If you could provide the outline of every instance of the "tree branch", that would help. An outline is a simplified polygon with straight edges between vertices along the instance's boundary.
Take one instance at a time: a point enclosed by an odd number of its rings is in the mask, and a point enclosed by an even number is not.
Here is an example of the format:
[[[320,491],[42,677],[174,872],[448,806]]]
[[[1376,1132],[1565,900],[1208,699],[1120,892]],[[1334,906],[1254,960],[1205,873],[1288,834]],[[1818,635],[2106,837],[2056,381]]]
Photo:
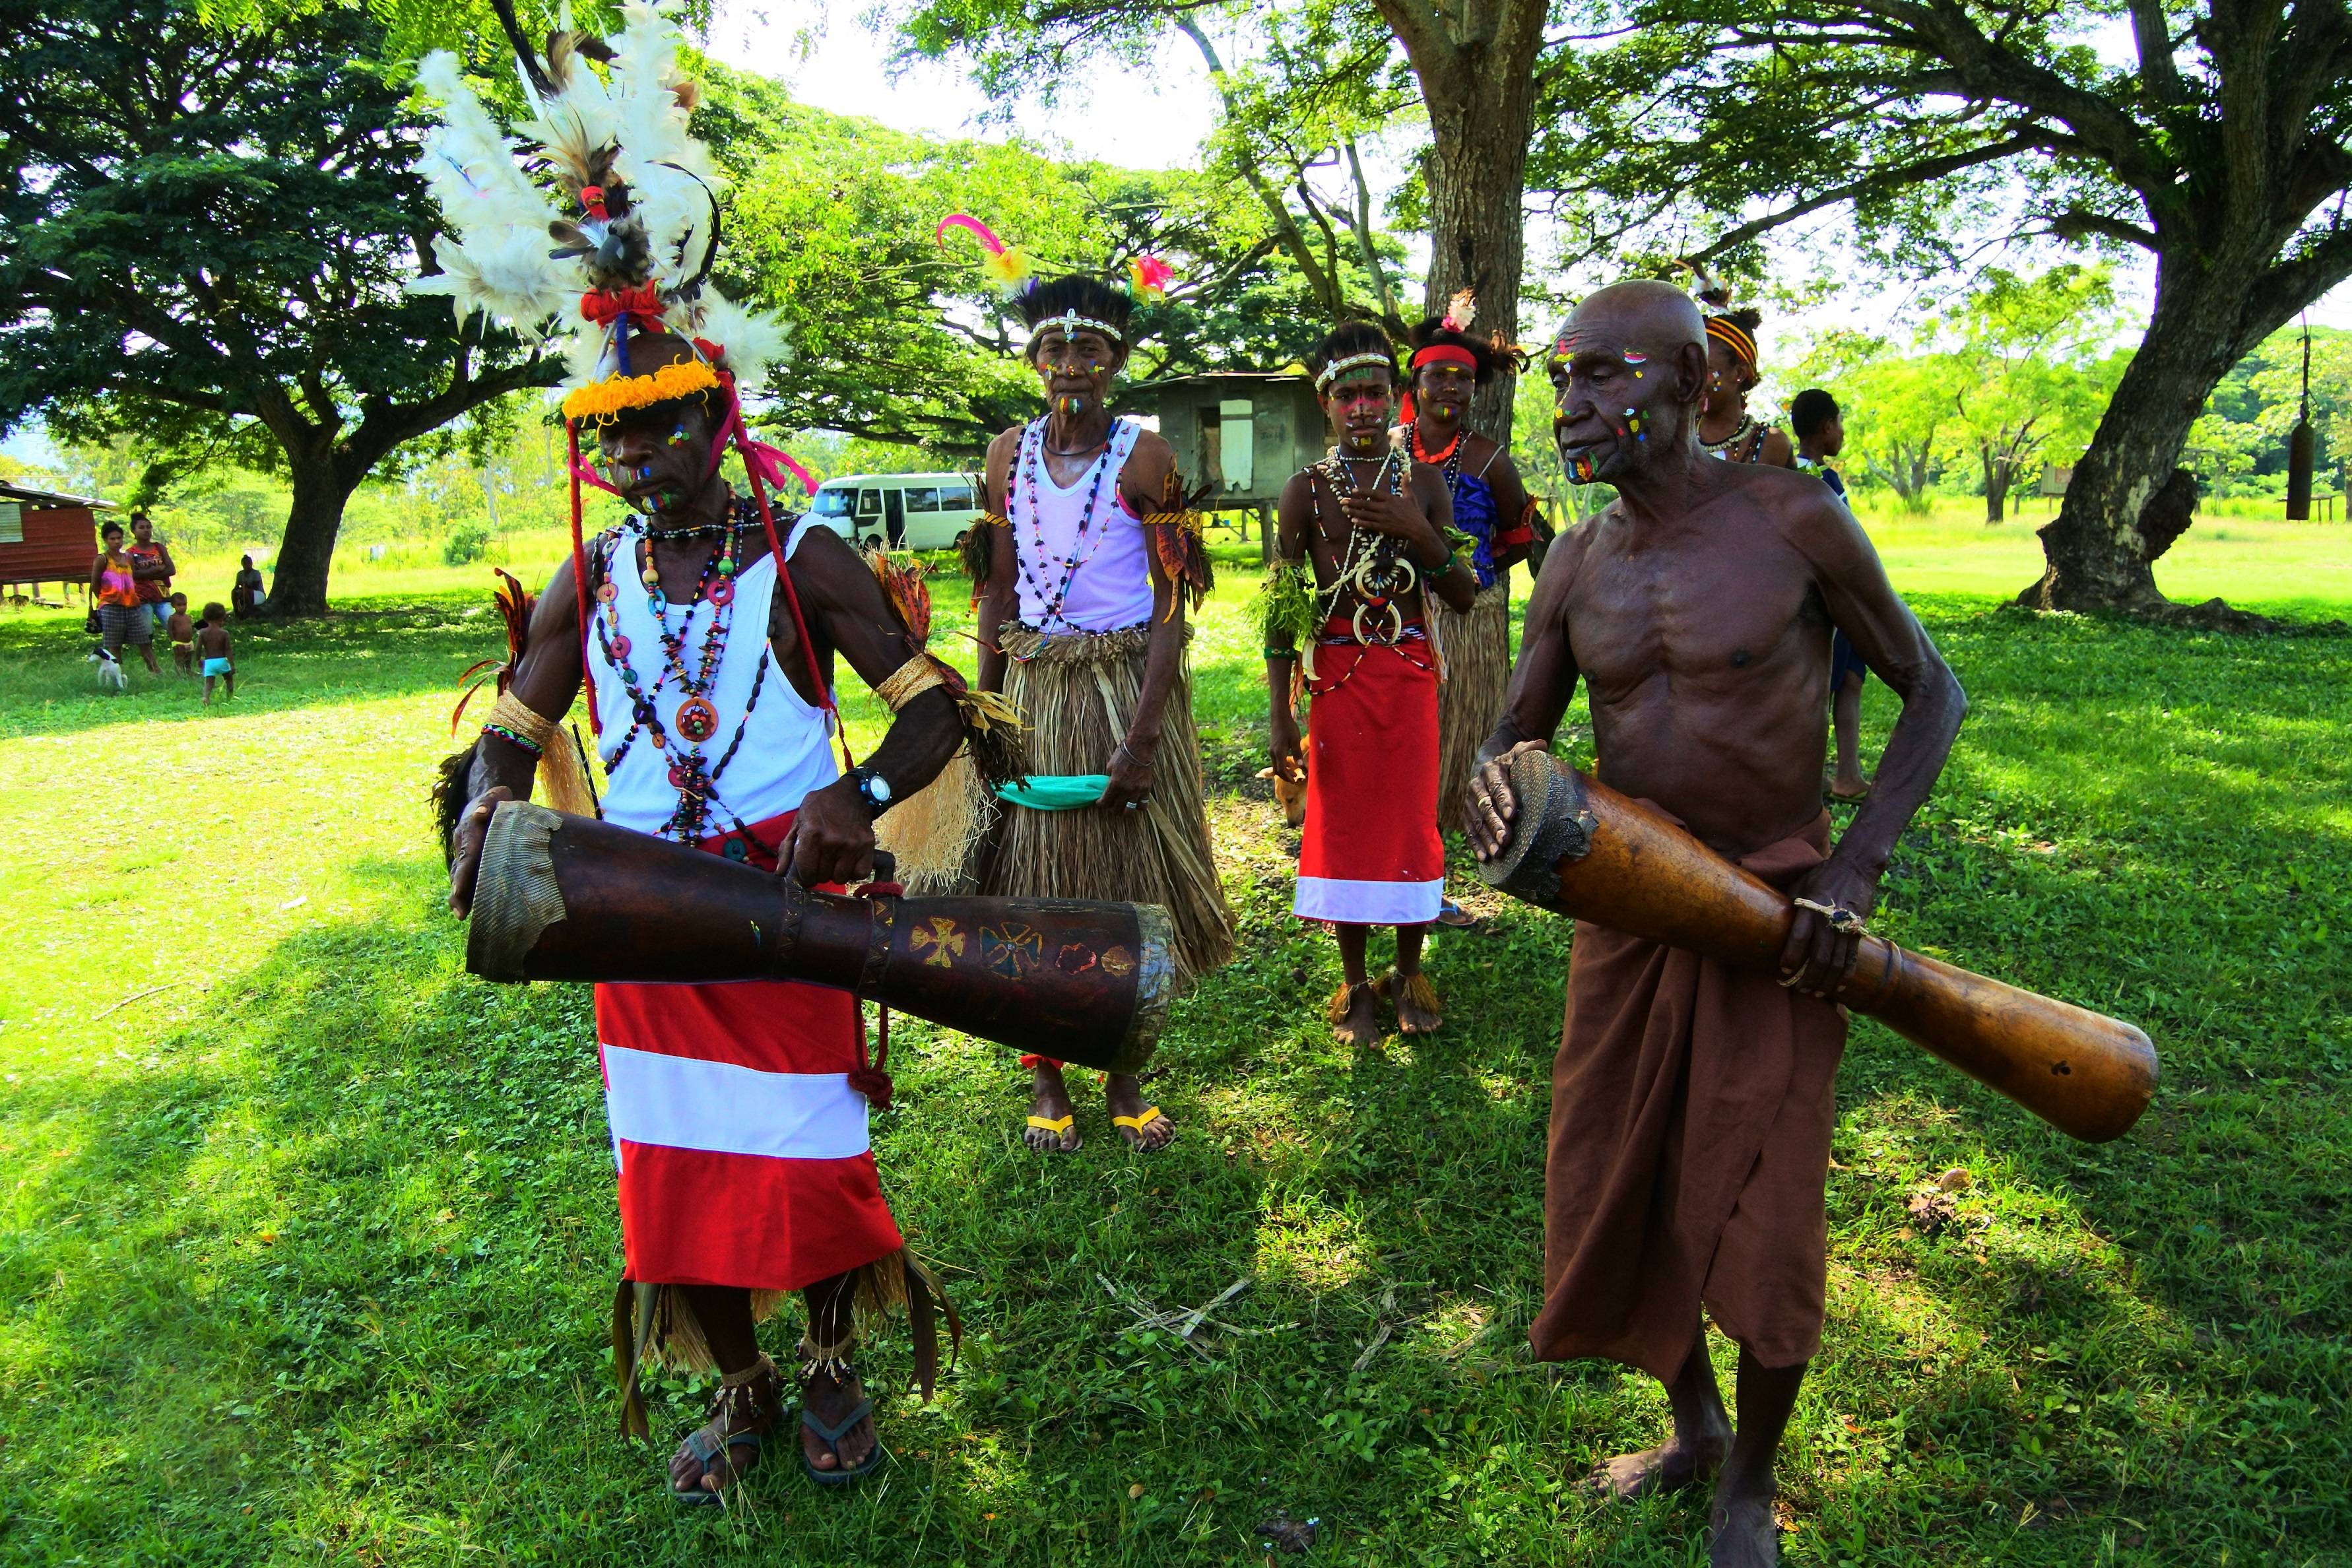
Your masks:
[[[1967,152],[1923,160],[1878,172],[1803,200],[1793,206],[1737,226],[1686,259],[1701,263],[1815,212],[1850,201],[1927,180],[1936,179],[2032,150],[2040,144],[2039,133],[2026,131]]]

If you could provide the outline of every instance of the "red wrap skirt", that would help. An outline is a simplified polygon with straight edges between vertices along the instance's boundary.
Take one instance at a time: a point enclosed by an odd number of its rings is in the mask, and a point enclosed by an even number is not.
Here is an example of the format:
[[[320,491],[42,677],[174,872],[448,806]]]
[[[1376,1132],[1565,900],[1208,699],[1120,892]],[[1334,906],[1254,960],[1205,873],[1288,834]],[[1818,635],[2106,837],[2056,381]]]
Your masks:
[[[1307,801],[1294,912],[1303,918],[1349,924],[1416,925],[1434,921],[1443,902],[1444,849],[1436,826],[1439,757],[1438,681],[1432,649],[1416,625],[1394,646],[1365,646],[1353,640],[1346,618],[1334,618],[1315,648],[1308,717]]]

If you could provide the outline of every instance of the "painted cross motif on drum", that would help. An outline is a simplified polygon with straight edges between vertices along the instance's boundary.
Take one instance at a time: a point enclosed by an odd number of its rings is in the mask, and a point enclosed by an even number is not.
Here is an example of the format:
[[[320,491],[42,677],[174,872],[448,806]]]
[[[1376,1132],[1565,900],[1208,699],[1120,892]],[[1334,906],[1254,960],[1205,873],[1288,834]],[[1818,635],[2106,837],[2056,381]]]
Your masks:
[[[953,959],[964,955],[968,940],[952,919],[932,916],[926,924],[919,924],[909,933],[909,949],[919,954],[929,949],[929,955],[922,961],[929,965],[951,968]]]
[[[982,927],[981,932],[982,963],[989,969],[1009,978],[1019,978],[1041,964],[1044,955],[1044,938],[1036,930],[1024,924],[1008,922],[1001,928]]]

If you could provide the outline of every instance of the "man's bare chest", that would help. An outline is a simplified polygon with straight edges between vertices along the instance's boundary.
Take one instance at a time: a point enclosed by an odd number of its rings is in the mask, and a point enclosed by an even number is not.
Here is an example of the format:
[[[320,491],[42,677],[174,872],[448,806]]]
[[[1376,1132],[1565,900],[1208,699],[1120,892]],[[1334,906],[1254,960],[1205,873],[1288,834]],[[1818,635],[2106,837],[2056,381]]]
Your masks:
[[[1575,661],[1599,697],[1628,689],[1661,676],[1733,689],[1769,668],[1808,655],[1828,626],[1810,567],[1776,537],[1715,548],[1597,552],[1584,562],[1568,605],[1569,631]]]

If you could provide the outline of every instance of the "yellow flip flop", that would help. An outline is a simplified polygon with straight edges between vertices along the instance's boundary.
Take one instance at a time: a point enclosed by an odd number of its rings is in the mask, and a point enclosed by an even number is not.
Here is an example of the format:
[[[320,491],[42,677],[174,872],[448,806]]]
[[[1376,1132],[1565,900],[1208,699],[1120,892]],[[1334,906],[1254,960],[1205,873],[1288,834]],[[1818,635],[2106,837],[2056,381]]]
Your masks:
[[[1051,1119],[1032,1114],[1026,1117],[1027,1127],[1046,1131],[1060,1136],[1067,1134],[1074,1123],[1074,1113],[1065,1115],[1057,1119]],[[1059,1146],[1057,1152],[1068,1152],[1066,1146]]]
[[[1139,1136],[1152,1121],[1167,1120],[1160,1109],[1156,1105],[1146,1106],[1141,1113],[1134,1116],[1113,1116],[1114,1126],[1133,1130]]]

